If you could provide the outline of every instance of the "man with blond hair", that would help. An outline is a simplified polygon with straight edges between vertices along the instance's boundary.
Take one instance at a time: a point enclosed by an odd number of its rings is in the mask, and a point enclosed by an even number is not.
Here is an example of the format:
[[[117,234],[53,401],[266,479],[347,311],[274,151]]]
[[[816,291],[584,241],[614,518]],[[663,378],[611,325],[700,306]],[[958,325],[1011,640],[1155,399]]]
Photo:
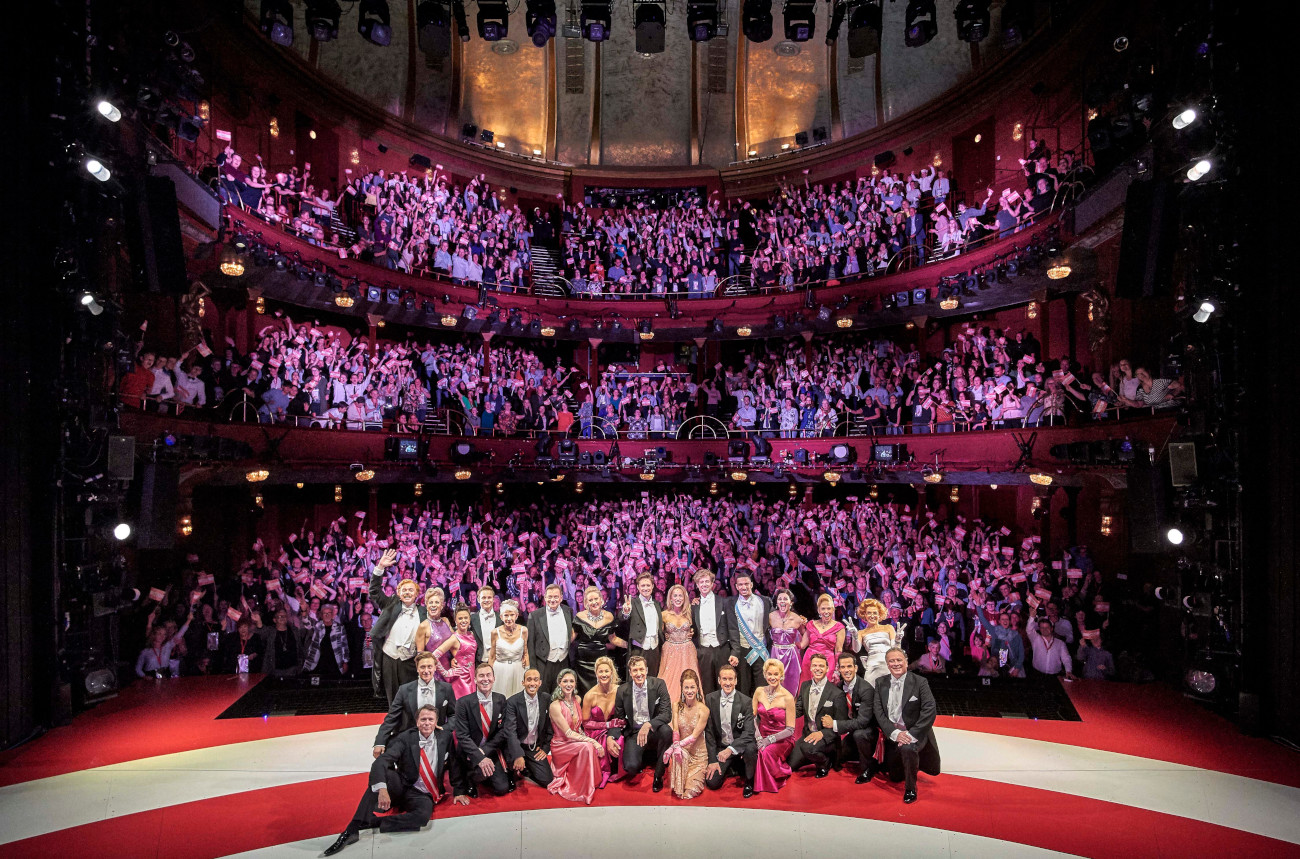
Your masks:
[[[371,630],[371,638],[374,648],[379,654],[381,680],[387,703],[391,706],[399,686],[416,681],[415,650],[415,633],[426,616],[426,609],[417,603],[418,587],[414,579],[404,578],[398,583],[395,595],[389,596],[383,592],[383,580],[388,568],[395,564],[397,555],[394,549],[386,549],[374,568],[369,587],[369,597],[372,604],[380,613]]]

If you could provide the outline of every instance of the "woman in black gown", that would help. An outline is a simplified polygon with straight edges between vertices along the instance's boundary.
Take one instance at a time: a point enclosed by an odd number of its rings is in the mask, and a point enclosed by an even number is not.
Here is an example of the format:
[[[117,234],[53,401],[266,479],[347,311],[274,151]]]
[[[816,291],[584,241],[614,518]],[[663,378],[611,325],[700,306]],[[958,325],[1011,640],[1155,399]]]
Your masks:
[[[575,616],[572,626],[576,636],[573,643],[578,681],[578,691],[580,696],[596,685],[595,663],[598,658],[605,656],[612,647],[626,647],[628,643],[614,633],[614,615],[604,609],[604,599],[599,589],[593,586],[586,589],[583,595],[585,610]]]

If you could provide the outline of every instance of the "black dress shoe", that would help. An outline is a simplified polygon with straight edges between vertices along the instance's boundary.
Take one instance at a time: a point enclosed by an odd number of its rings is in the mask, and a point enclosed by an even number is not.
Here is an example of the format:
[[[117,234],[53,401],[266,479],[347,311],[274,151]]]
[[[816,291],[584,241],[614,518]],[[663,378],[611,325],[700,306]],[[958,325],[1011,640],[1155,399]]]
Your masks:
[[[743,789],[742,796],[747,799],[753,796],[755,791],[753,786],[750,784],[746,784]]]
[[[653,780],[652,789],[655,793],[661,792],[663,788],[663,776],[655,776]]]
[[[815,778],[821,779],[826,777],[830,774],[828,768],[824,767],[818,767],[815,774]]]
[[[510,793],[514,792],[517,788],[517,783],[514,779],[510,779],[508,783],[508,787],[506,793]]]
[[[324,850],[322,855],[327,857],[335,855],[340,852],[346,847],[359,841],[359,833],[351,830],[345,830],[331,845]]]
[[[905,804],[911,804],[917,801],[917,793],[915,789],[905,791],[903,800]]]
[[[478,790],[475,784],[471,783],[467,790],[467,794],[472,798],[478,798]]]
[[[858,775],[855,780],[855,784],[859,785],[867,783],[871,781],[873,774],[869,771],[864,771]]]

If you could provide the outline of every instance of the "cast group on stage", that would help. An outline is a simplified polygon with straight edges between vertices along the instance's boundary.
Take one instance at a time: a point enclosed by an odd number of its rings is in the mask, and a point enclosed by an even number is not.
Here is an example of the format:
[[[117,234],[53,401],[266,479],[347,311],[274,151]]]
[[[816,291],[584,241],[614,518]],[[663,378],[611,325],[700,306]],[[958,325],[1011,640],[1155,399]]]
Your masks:
[[[835,619],[830,597],[818,598],[818,618],[806,622],[802,658],[788,630],[773,627],[773,600],[753,592],[753,579],[742,570],[733,577],[737,596],[728,599],[713,594],[714,575],[703,568],[694,575],[700,597],[692,604],[680,584],[670,589],[664,606],[654,599],[652,577],[638,578],[638,595],[621,606],[628,639],[614,635],[615,618],[594,586],[583,595],[584,609],[576,618],[557,584],[547,587],[544,606],[520,624],[518,607],[509,600],[496,611],[490,593],[478,612],[457,608],[454,631],[433,631],[413,580],[402,580],[391,597],[379,585],[397,555],[391,549],[375,564],[370,596],[379,614],[371,632],[390,707],[376,738],[368,786],[351,821],[324,855],[333,855],[359,840],[359,830],[416,831],[430,821],[436,804],[450,794],[452,803],[467,804],[483,790],[504,796],[525,777],[566,800],[588,804],[610,781],[635,781],[645,768],[653,771],[652,788],[687,800],[739,777],[745,799],[760,791],[776,792],[794,771],[809,765],[821,779],[851,760],[860,764],[855,784],[867,784],[879,771],[904,784],[904,803],[915,802],[917,773],[939,774],[939,752],[932,728],[937,708],[927,680],[912,671],[880,604],[870,599],[857,608],[867,628],[854,631]],[[621,679],[613,654],[627,648],[626,679]]]

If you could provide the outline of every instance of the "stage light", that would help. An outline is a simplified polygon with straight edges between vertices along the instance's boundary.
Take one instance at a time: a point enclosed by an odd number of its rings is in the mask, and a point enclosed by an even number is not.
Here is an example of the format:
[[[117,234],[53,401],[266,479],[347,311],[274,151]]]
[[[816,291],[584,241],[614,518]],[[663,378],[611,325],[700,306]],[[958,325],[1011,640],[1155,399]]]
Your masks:
[[[307,0],[304,17],[307,29],[313,39],[318,42],[327,42],[338,38],[341,9],[336,0]]]
[[[556,35],[557,27],[557,14],[555,0],[527,0],[527,10],[525,19],[527,32],[536,47],[543,47]],[[534,149],[534,155],[541,155],[541,151]]]
[[[293,27],[293,6],[286,0],[262,0],[260,11],[260,25],[262,32],[268,36],[273,43],[286,47],[292,46],[294,34]]]
[[[1187,671],[1184,677],[1185,684],[1191,691],[1203,696],[1208,696],[1213,694],[1217,688],[1218,682],[1215,674],[1210,671],[1194,668]]]
[[[752,42],[761,43],[772,39],[774,20],[771,7],[773,0],[745,0],[742,9],[742,30],[745,37]],[[755,151],[750,155],[757,155]]]
[[[804,0],[787,0],[784,11],[784,32],[787,40],[799,43],[810,40],[815,30],[815,3]]]
[[[584,2],[581,7],[580,22],[583,38],[593,42],[602,42],[608,39],[611,28],[612,14],[610,1],[604,0],[604,2]]]
[[[1020,45],[1032,30],[1034,18],[1033,0],[1007,0],[1003,8],[1001,20],[1002,37],[1004,47],[1010,48]]]
[[[84,291],[79,298],[79,304],[87,310],[92,316],[97,316],[103,313],[104,307],[97,301],[95,296],[90,291]]]
[[[991,17],[990,12],[990,0],[959,0],[954,12],[959,40],[970,43],[977,43],[983,41],[989,34]]]
[[[119,522],[114,527],[112,531],[113,537],[120,542],[129,539],[133,532],[131,525],[125,522]]]
[[[447,4],[438,0],[425,0],[417,6],[418,45],[422,52],[437,56],[449,55],[451,43],[451,15]],[[474,137],[472,132],[469,136]]]
[[[663,6],[653,2],[634,2],[634,21],[635,49],[639,54],[648,55],[662,53],[665,49],[665,26],[666,18]]]
[[[930,42],[937,34],[936,9],[934,0],[910,0],[906,10],[905,43],[906,47],[920,47]]]
[[[1173,127],[1177,130],[1182,130],[1195,123],[1198,117],[1197,111],[1193,108],[1186,108],[1175,116],[1172,121]]]
[[[509,11],[504,0],[480,0],[478,5],[477,22],[478,35],[485,41],[496,42],[507,37]]]
[[[718,5],[716,0],[692,0],[688,4],[687,22],[690,39],[697,42],[709,41],[717,34],[718,22]]]
[[[1186,534],[1181,528],[1174,526],[1167,529],[1165,536],[1167,541],[1174,546],[1182,545],[1186,539]]]
[[[1194,322],[1202,323],[1206,323],[1217,310],[1217,308],[1213,301],[1207,299],[1201,302],[1198,309],[1193,315]]]
[[[107,100],[100,100],[96,106],[98,113],[107,120],[114,123],[118,122],[122,117],[121,111],[111,102]]]
[[[361,36],[371,43],[383,47],[389,46],[391,42],[392,32],[389,6],[386,0],[361,0],[357,28]]]
[[[1186,173],[1187,179],[1193,182],[1198,181],[1206,175],[1212,169],[1213,165],[1211,161],[1207,159],[1201,159],[1189,168]]]
[[[107,182],[111,177],[111,172],[107,166],[97,159],[92,157],[87,159],[84,164],[85,168],[93,177],[102,182]]]
[[[859,2],[851,8],[848,14],[848,56],[855,59],[876,55],[880,52],[880,46],[882,26],[882,12],[879,2]]]
[[[824,322],[829,321],[833,312],[830,307],[825,305],[820,305],[817,316],[819,321]]]

